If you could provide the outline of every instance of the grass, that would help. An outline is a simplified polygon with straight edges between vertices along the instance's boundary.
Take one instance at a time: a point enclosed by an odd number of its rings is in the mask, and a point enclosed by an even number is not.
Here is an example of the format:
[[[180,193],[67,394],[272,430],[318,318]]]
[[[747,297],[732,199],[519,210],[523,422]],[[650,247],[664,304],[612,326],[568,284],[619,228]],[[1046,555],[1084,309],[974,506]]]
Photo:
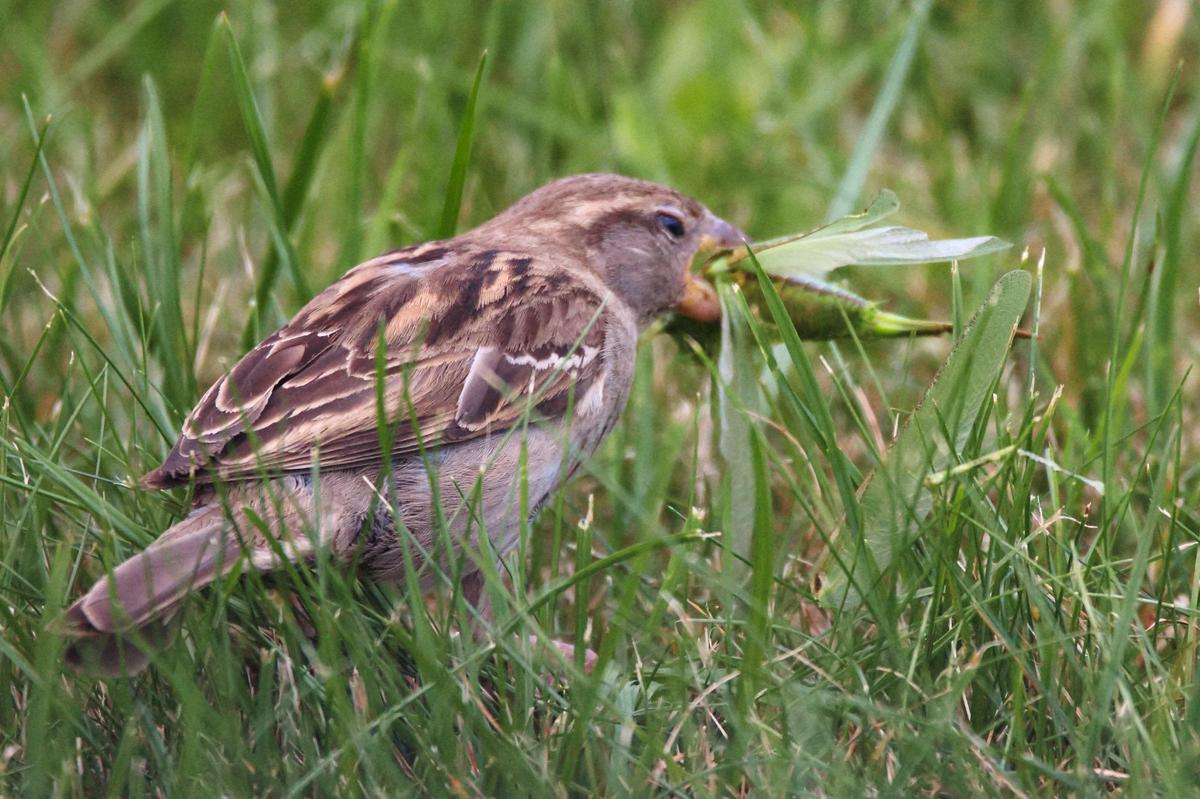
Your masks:
[[[833,4],[526,4],[260,3],[0,3],[0,733],[2,795],[271,794],[998,796],[1191,795],[1200,781],[1198,493],[1195,379],[1200,232],[1193,209],[1200,103],[1194,63],[1200,34],[1187,3],[905,3],[883,0]],[[924,426],[918,444],[953,442],[953,468],[938,476],[890,569],[859,589],[862,602],[822,605],[816,595],[830,567],[830,540],[873,541],[890,530],[865,529],[857,493],[948,355],[949,339],[800,345],[760,322],[728,332],[725,353],[661,335],[642,344],[636,387],[621,424],[583,473],[542,512],[491,584],[499,630],[489,646],[457,634],[471,616],[449,577],[433,594],[360,582],[321,561],[268,579],[236,574],[188,603],[182,639],[139,679],[99,681],[64,671],[55,617],[86,584],[179,518],[187,497],[138,491],[135,479],[158,463],[197,395],[255,340],[361,257],[482,220],[547,179],[596,169],[669,181],[761,238],[814,226],[890,187],[903,199],[900,222],[941,235],[997,234],[1030,249],[1035,294],[1024,321],[1041,339],[1017,344],[964,436]],[[1017,253],[948,268],[854,273],[850,283],[898,311],[966,321]],[[551,637],[591,646],[602,662],[591,676],[557,659]],[[318,635],[305,636],[296,603]],[[715,374],[735,381],[714,393]]]

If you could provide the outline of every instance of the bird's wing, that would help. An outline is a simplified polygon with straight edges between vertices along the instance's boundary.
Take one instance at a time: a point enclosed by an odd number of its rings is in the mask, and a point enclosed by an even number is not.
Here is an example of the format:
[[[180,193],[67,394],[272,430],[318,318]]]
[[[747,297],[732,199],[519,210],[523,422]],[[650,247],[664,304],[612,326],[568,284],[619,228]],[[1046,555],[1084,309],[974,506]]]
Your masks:
[[[180,437],[162,465],[144,478],[147,487],[164,488],[186,483],[194,474],[198,481],[248,479],[271,473],[309,471],[316,460],[322,469],[366,468],[382,462],[385,445],[393,458],[507,429],[525,420],[559,417],[604,374],[604,344],[612,296],[594,282],[530,255],[477,249],[465,252],[434,243],[399,251],[355,268],[301,310],[293,320],[259,344],[209,389],[186,420]],[[389,424],[383,435],[378,422],[385,417]]]

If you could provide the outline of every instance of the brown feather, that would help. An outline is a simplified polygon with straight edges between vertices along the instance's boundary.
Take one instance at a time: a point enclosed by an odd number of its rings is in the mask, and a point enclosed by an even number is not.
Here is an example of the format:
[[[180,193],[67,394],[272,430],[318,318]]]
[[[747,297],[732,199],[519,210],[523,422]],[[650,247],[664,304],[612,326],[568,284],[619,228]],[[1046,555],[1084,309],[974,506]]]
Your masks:
[[[208,585],[219,575],[230,570],[239,561],[240,547],[236,535],[227,533],[220,507],[214,505],[198,510],[158,539],[151,547],[117,566],[109,576],[100,580],[68,609],[65,615],[67,631],[73,640],[67,654],[68,661],[77,667],[102,674],[134,673],[144,667],[148,653],[168,643],[175,606],[190,592]]]
[[[309,471],[318,450],[322,469],[359,468],[380,464],[376,355],[380,327],[386,338],[383,391],[390,423],[400,418],[390,457],[412,456],[422,448],[461,441],[506,429],[526,416],[531,396],[538,407],[559,407],[574,383],[603,369],[595,353],[604,342],[608,296],[597,282],[537,265],[534,256],[489,249],[452,259],[446,248],[423,246],[362,264],[311,302],[290,322],[251,351],[207,392],[185,423],[183,434],[161,466],[143,479],[147,487],[164,488],[186,483],[194,474],[196,481],[255,479],[265,474]],[[516,391],[504,390],[475,372],[476,364]],[[526,299],[520,304],[501,302],[511,290],[520,290]],[[425,257],[434,250],[446,253],[436,260]],[[464,350],[462,341],[485,343]]]

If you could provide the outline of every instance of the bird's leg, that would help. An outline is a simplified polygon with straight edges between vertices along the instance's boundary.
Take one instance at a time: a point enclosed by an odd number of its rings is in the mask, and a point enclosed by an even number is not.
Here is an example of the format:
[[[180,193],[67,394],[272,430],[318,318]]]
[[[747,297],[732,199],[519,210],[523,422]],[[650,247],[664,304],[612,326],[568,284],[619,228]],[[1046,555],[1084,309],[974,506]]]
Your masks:
[[[486,588],[486,580],[481,569],[465,574],[461,577],[461,589],[464,600],[475,609],[476,614],[471,622],[472,632],[476,641],[481,643],[487,640],[492,626],[493,616],[490,596]],[[576,647],[568,642],[555,639],[551,642],[567,661],[575,662]],[[598,661],[598,655],[588,647],[584,652],[583,670],[590,673]],[[527,637],[530,643],[536,645],[541,638],[532,634]]]
[[[576,648],[573,644],[561,640],[555,639],[551,642],[567,661],[574,663],[576,655]],[[591,673],[598,661],[598,656],[594,651],[589,648],[585,648],[582,667],[585,673]],[[531,642],[537,640],[537,636],[530,635]]]
[[[478,641],[486,631],[484,627],[490,627],[492,620],[492,610],[490,597],[485,589],[485,578],[482,570],[476,570],[461,576],[461,589],[464,600],[475,610],[477,615],[472,618],[473,633]]]

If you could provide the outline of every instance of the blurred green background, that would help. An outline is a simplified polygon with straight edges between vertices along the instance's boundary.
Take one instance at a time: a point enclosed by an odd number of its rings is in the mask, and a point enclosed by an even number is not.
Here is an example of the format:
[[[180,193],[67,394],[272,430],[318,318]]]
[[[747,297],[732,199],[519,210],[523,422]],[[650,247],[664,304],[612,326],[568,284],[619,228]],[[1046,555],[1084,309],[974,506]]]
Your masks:
[[[406,783],[413,792],[674,795],[1058,795],[1191,790],[1200,767],[1196,737],[1197,472],[1194,385],[1200,273],[1194,158],[1200,127],[1196,9],[1189,0],[737,2],[106,2],[0,2],[0,370],[6,442],[0,472],[0,770],[14,794],[195,793],[371,792]],[[129,482],[156,464],[195,398],[250,344],[358,260],[438,233],[471,84],[486,50],[459,227],[480,222],[547,180],[579,171],[614,171],[673,184],[760,239],[805,229],[864,205],[884,186],[902,199],[898,222],[944,237],[991,233],[1016,243],[1016,251],[963,265],[961,292],[968,312],[1024,247],[1045,257],[1036,363],[1021,346],[996,393],[1011,406],[993,420],[999,439],[1011,420],[1047,420],[1037,443],[1064,471],[1107,481],[1107,497],[1028,465],[1000,469],[968,510],[948,501],[901,591],[862,615],[831,615],[811,603],[812,557],[841,512],[835,497],[808,501],[807,474],[827,468],[782,428],[767,487],[780,533],[769,660],[745,661],[719,552],[641,561],[595,578],[590,605],[567,591],[540,622],[605,648],[615,670],[567,695],[539,693],[528,671],[490,673],[496,693],[479,698],[454,673],[421,663],[422,694],[400,676],[375,677],[324,649],[309,672],[273,648],[267,595],[227,585],[196,619],[192,641],[152,677],[116,687],[63,675],[50,625],[56,611],[116,555],[143,544],[180,514],[183,498],[142,495]],[[528,568],[530,590],[598,554],[728,519],[730,484],[709,444],[702,366],[663,338],[646,346],[627,419],[589,469],[535,528],[542,540],[573,546],[560,560],[543,545]],[[812,347],[829,409],[848,431],[841,445],[863,472],[946,356],[948,341]],[[849,272],[854,289],[901,312],[946,319],[955,300],[945,265],[914,270]],[[231,620],[264,654],[263,677],[246,678],[240,656],[211,634]],[[351,652],[370,650],[395,620],[382,611],[343,633]],[[598,509],[595,533],[574,527],[593,494]],[[1035,370],[1041,395],[1022,400],[1026,367]],[[1060,550],[1038,549],[1050,529]]]
[[[318,158],[293,234],[310,287],[319,287],[365,256],[432,235],[438,221],[466,96],[482,51],[489,51],[462,220],[477,223],[548,179],[575,172],[609,170],[667,182],[693,194],[761,238],[816,226],[831,211],[861,206],[882,186],[900,194],[904,223],[940,234],[992,233],[1051,254],[1046,314],[1063,324],[1058,378],[1080,388],[1097,381],[1107,352],[1080,346],[1071,318],[1088,314],[1102,336],[1113,299],[1103,283],[1121,260],[1146,151],[1173,72],[1196,48],[1196,31],[1189,2],[930,3],[907,72],[898,74],[894,110],[877,131],[868,125],[915,9],[906,1],[814,4],[714,3],[291,3],[5,3],[0,61],[0,149],[12,202],[33,146],[20,99],[27,96],[37,120],[54,115],[47,154],[69,174],[75,212],[94,214],[123,255],[137,238],[131,198],[149,80],[161,104],[178,193],[186,188],[188,203],[178,233],[185,283],[196,279],[201,251],[209,266],[201,306],[219,290],[233,308],[244,298],[243,253],[257,259],[271,248],[260,197],[247,170],[249,144],[224,52],[213,53],[208,80],[201,81],[213,20],[224,9],[241,46],[281,186],[295,168],[303,136],[325,84],[332,96]],[[1150,195],[1169,196],[1194,128],[1192,71],[1185,67],[1166,120]],[[68,253],[52,230],[24,244],[13,292],[31,288],[24,266],[34,264],[49,282]],[[902,310],[945,307],[944,280],[930,287],[905,275],[893,293]],[[37,330],[44,321],[40,309],[17,306],[16,329]],[[863,179],[841,187],[856,146],[862,147]],[[963,274],[968,286],[981,291],[992,275],[974,266]],[[1174,245],[1179,253],[1195,247],[1195,229],[1183,225]],[[1188,292],[1172,291],[1172,304],[1194,307]]]

